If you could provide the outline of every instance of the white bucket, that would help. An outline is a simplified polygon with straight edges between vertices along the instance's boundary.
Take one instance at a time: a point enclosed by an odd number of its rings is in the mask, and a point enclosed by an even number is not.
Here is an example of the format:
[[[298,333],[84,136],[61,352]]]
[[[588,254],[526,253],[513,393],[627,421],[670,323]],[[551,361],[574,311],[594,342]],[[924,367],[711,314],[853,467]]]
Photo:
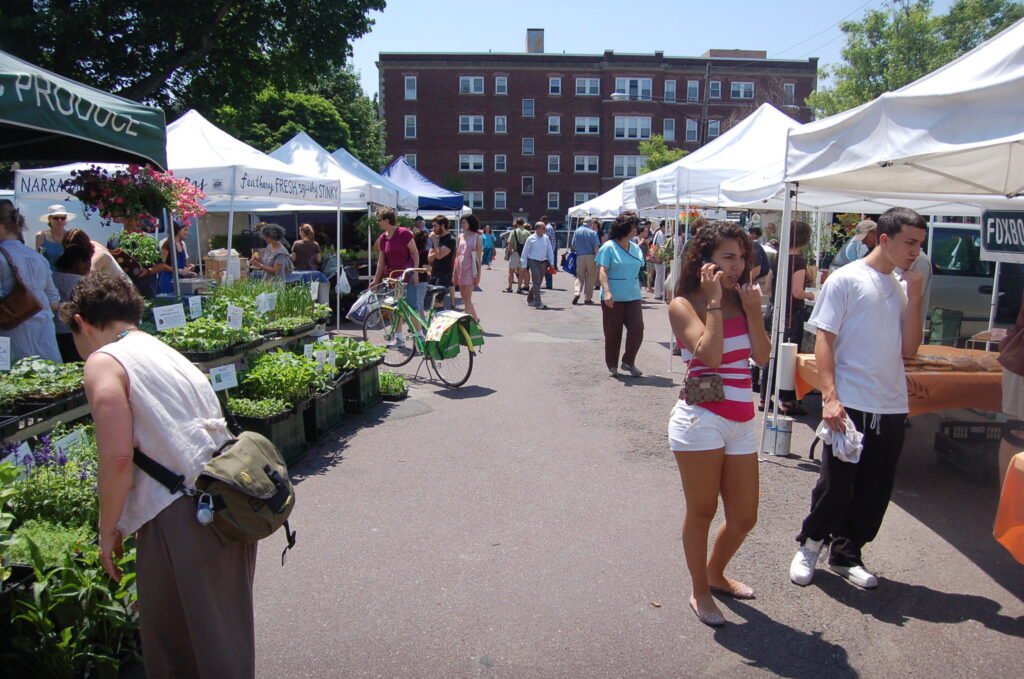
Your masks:
[[[774,421],[769,420],[764,434],[764,438],[762,444],[762,452],[777,456],[786,456],[790,455],[792,433],[794,418],[783,416],[778,416]]]

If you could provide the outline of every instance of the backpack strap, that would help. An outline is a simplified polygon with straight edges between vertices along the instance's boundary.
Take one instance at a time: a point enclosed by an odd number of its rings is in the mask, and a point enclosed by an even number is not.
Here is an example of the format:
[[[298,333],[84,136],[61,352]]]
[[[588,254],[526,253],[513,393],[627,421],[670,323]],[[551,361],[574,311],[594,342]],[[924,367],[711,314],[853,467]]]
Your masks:
[[[194,495],[195,491],[186,487],[184,475],[174,473],[166,467],[148,456],[136,447],[133,454],[133,463],[173,494]]]

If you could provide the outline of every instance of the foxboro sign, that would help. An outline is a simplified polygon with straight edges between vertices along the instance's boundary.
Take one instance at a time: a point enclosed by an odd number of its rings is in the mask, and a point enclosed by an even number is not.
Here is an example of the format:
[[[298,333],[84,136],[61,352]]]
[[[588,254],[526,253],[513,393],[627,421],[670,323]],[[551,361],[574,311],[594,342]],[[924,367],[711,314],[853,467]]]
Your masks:
[[[994,261],[1024,263],[1024,211],[985,211],[982,216],[981,233],[981,258],[988,261]]]

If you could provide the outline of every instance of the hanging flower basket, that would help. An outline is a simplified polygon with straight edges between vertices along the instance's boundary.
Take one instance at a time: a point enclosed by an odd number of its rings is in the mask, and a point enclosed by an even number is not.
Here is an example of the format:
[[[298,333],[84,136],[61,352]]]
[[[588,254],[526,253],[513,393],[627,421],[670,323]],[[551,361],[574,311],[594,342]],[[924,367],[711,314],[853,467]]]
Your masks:
[[[86,212],[97,212],[101,217],[117,222],[128,220],[156,221],[163,210],[167,209],[177,221],[186,221],[203,215],[207,212],[200,202],[206,197],[202,191],[185,179],[174,177],[171,172],[161,172],[148,166],[129,165],[127,169],[110,172],[98,166],[72,172],[72,177],[66,189],[86,206]]]

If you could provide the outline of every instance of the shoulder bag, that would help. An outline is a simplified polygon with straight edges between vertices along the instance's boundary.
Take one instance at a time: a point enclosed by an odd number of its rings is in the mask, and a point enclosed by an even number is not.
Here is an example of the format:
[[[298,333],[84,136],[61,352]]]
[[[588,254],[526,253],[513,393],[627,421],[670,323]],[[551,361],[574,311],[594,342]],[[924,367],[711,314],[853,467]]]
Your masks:
[[[187,488],[184,475],[173,472],[138,449],[134,450],[133,463],[173,494],[179,493],[197,498],[197,521],[210,527],[224,545],[243,545],[258,542],[284,527],[287,544],[281,555],[283,565],[287,552],[296,544],[296,532],[290,529],[288,519],[294,506],[295,492],[282,456],[270,440],[255,432],[242,431],[230,412],[226,412],[229,429],[237,437],[229,441],[216,452],[197,477],[194,488]]]
[[[14,280],[14,284],[9,294],[0,301],[0,329],[11,330],[38,313],[43,310],[43,305],[35,295],[25,286],[18,270],[5,248],[0,245],[0,250],[11,269]]]

